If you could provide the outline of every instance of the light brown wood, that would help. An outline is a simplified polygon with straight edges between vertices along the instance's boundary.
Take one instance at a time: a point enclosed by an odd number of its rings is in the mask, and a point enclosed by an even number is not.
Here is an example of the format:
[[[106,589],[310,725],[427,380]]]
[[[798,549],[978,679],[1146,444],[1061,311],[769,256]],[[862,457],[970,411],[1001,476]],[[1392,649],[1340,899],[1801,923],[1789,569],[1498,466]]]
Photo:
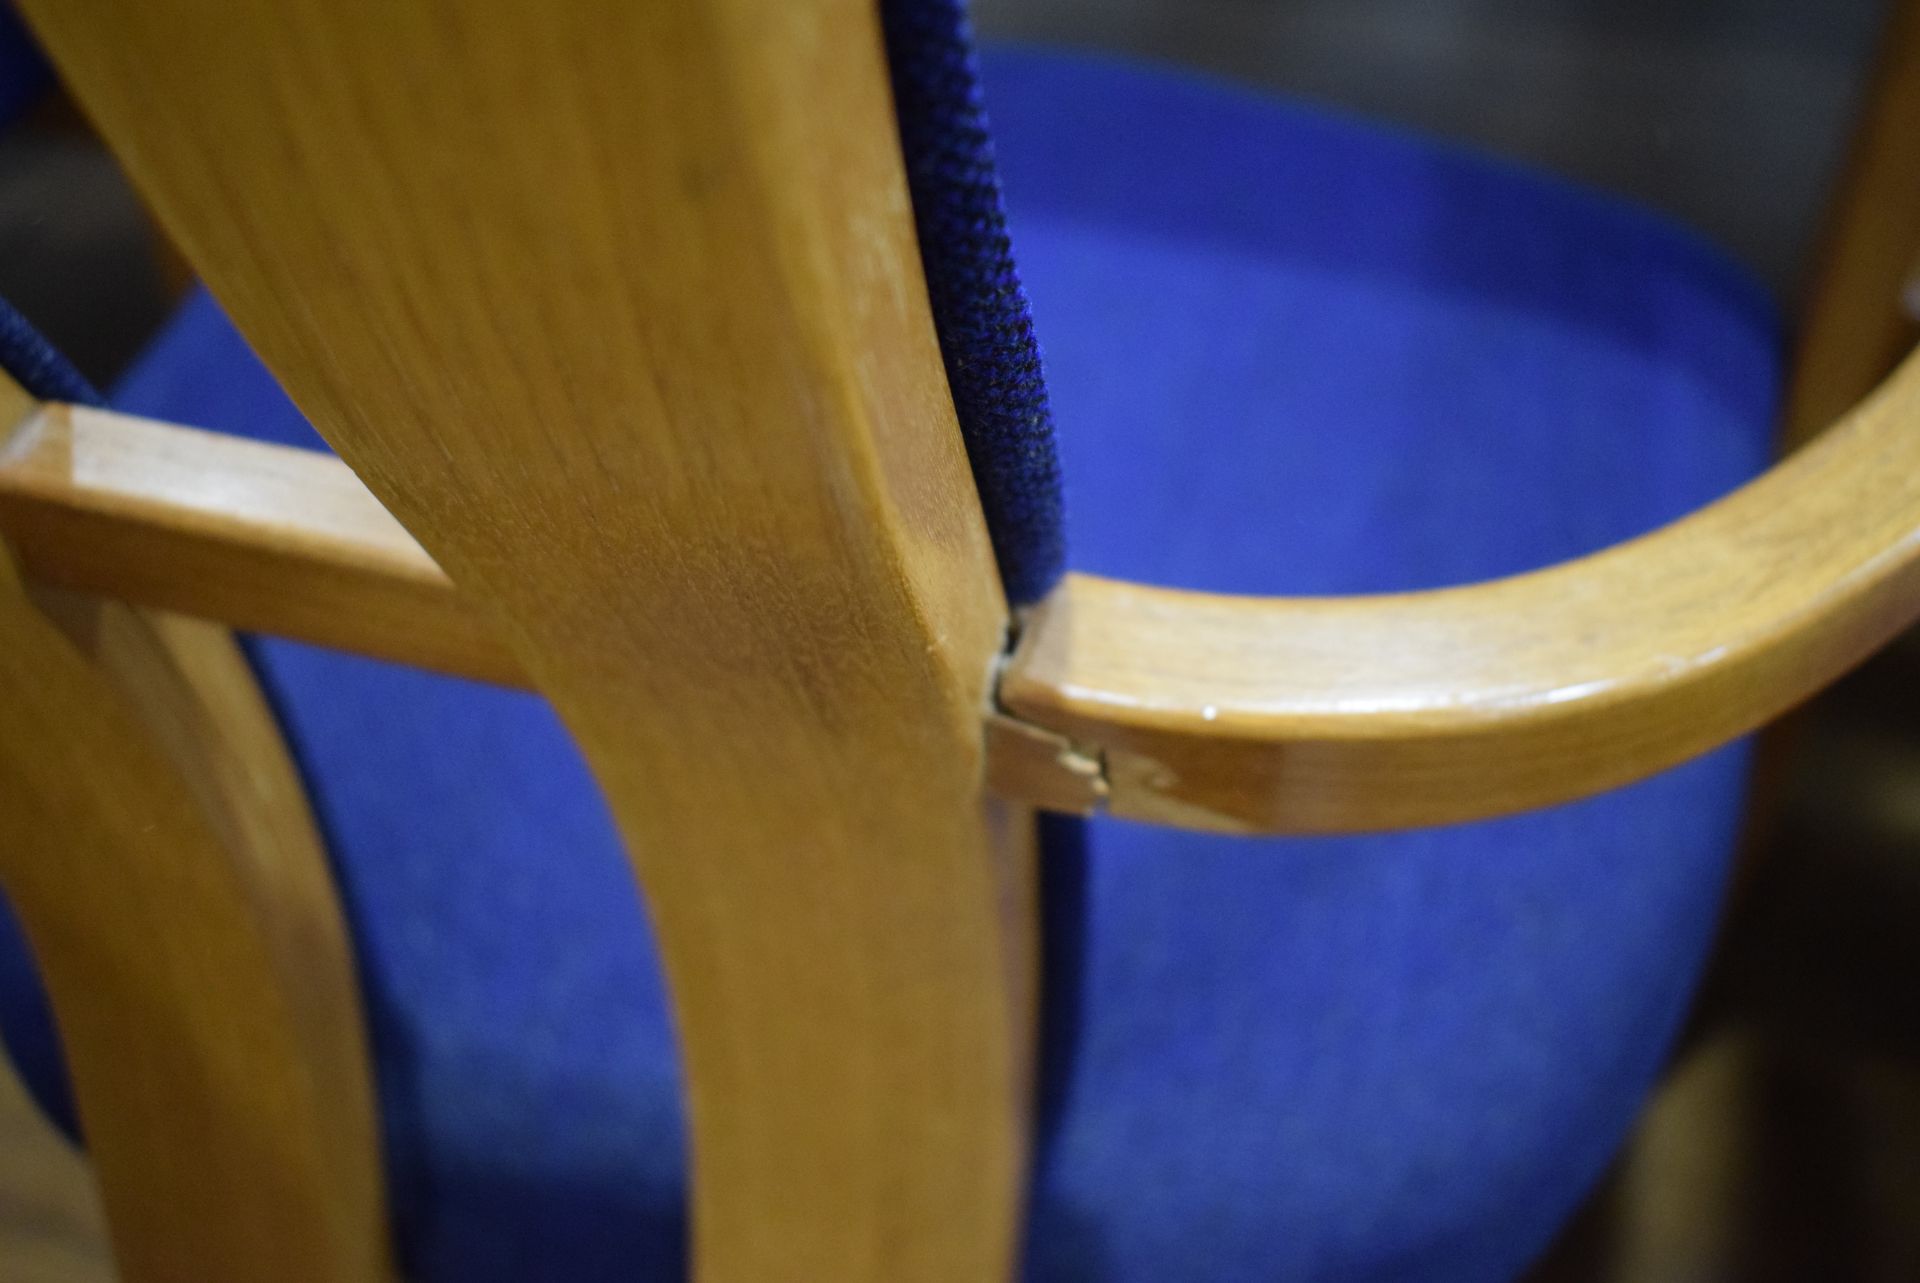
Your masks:
[[[49,405],[25,418],[11,439],[0,438],[0,533],[32,580],[489,681],[524,684],[516,663],[441,570],[342,462],[322,454],[81,407]]]
[[[928,319],[874,8],[863,0],[657,0],[647,4],[338,0],[55,0],[25,5],[66,79],[179,243],[296,402],[474,601],[571,728],[607,794],[648,895],[675,1003],[690,1097],[695,1267],[708,1280],[990,1280],[1011,1272],[1023,1182],[1032,926],[1024,855],[983,808],[982,719],[1006,617]]]
[[[1751,728],[1821,688],[1920,614],[1920,356],[1840,426],[1740,491],[1663,530],[1595,555],[1531,574],[1468,587],[1392,596],[1310,599],[1238,599],[1071,576],[1029,619],[999,691],[1005,708],[1103,759],[1113,812],[1190,827],[1271,831],[1349,831],[1440,823],[1521,810],[1621,784],[1682,760]]]
[[[296,777],[244,662],[222,630],[204,624],[144,617],[128,607],[65,597],[31,601],[10,563],[0,562],[0,876],[36,953],[57,1015],[123,1278],[131,1280],[383,1279],[387,1246],[368,1063],[343,927]]]
[[[1018,799],[1039,809],[1083,816],[1093,814],[1106,804],[1108,791],[1103,765],[1097,758],[1080,751],[1067,738],[996,710],[988,716],[986,726],[987,776],[990,788],[999,796]]]
[[[94,410],[54,405],[30,418],[0,454],[0,529],[35,579],[483,679],[522,686],[529,681],[450,580],[342,463],[322,455]],[[1092,751],[1078,751],[1067,736],[995,711],[986,720],[987,776],[996,793],[1049,809],[1087,813],[1107,804],[1103,733],[1082,729]],[[1348,673],[1340,690],[1347,738],[1379,737],[1407,746],[1392,671]],[[1422,734],[1437,741],[1465,731],[1484,737],[1487,714],[1479,705],[1491,651],[1454,648],[1458,671],[1428,675],[1433,689],[1454,689],[1460,725],[1449,725],[1441,708],[1429,709]],[[1542,619],[1531,642],[1541,690],[1566,690],[1591,679],[1575,636],[1552,637]],[[1125,811],[1181,819],[1177,794],[1141,803],[1131,798],[1162,793],[1124,753],[1116,755]],[[1690,729],[1691,685],[1666,682],[1641,692],[1647,723]],[[1802,631],[1845,626],[1846,594],[1808,584]],[[1509,787],[1496,781],[1514,765],[1494,762],[1495,777],[1458,793],[1459,806],[1510,806]],[[1565,736],[1575,736],[1584,718],[1605,711],[1605,701],[1575,700],[1559,706]],[[1595,760],[1593,770],[1554,787],[1574,792],[1604,787],[1619,771]],[[1275,753],[1294,743],[1297,724],[1277,718],[1266,725]],[[1805,688],[1762,692],[1760,704],[1781,708],[1810,692]],[[1691,738],[1640,755],[1656,764],[1699,746]],[[1697,682],[1717,665],[1743,662],[1731,646],[1698,663]],[[1230,693],[1193,693],[1200,707],[1231,703]],[[1124,652],[1134,642],[1115,632],[1101,644]],[[1461,771],[1479,771],[1488,759],[1475,755],[1458,761]],[[1594,595],[1570,580],[1562,594],[1569,600]],[[1509,716],[1535,716],[1523,699],[1510,704]],[[1650,565],[1689,553],[1643,553]],[[1022,695],[1029,709],[1041,709],[1048,695]],[[1052,608],[1035,622],[1055,629]],[[1178,656],[1157,660],[1171,672]],[[1023,659],[1021,681],[1035,680]]]
[[[0,526],[33,578],[494,682],[530,684],[473,605],[343,464],[321,455],[88,409],[49,406],[0,449]],[[1409,730],[1403,657],[1377,635],[1378,672],[1343,665],[1336,690],[1339,729],[1299,719],[1296,705],[1229,733],[1203,719],[1186,733],[1220,761],[1247,754],[1292,754],[1296,773],[1325,739],[1378,742],[1382,752],[1436,751],[1458,739],[1484,746],[1449,761],[1446,808],[1407,797],[1408,816],[1463,819],[1595,791],[1705,748],[1701,727],[1730,736],[1808,696],[1837,669],[1767,668],[1779,685],[1752,690],[1736,714],[1705,724],[1692,715],[1700,689],[1758,679],[1742,634],[1754,621],[1729,613],[1724,636],[1693,657],[1685,680],[1631,678],[1601,698],[1561,699],[1551,706],[1557,736],[1578,743],[1589,719],[1616,720],[1621,699],[1635,703],[1636,735],[1667,737],[1610,760],[1597,752],[1618,730],[1599,732],[1592,753],[1523,765],[1501,759],[1513,735],[1542,723],[1538,693],[1581,689],[1594,678],[1596,637],[1626,635],[1624,622],[1596,634],[1586,613],[1539,606],[1523,626],[1534,694],[1510,699],[1497,695],[1512,644],[1485,637],[1433,651],[1421,673],[1431,700]],[[1194,786],[1176,758],[1139,761],[1105,729],[1118,715],[1086,707],[1061,720],[1088,641],[1061,633],[1059,619],[1075,609],[1096,611],[1092,645],[1139,671],[1132,681],[1174,677],[1163,695],[1196,710],[1232,708],[1245,695],[1233,682],[1207,690],[1223,663],[1184,653],[1169,632],[1186,618],[1164,604],[1188,598],[1075,579],[1036,615],[1007,694],[1029,720],[994,711],[986,721],[987,776],[996,793],[1049,809],[1086,813],[1108,804],[1110,768],[1122,813],[1214,826],[1357,827],[1414,822],[1363,806],[1346,818],[1313,821],[1234,802],[1215,815],[1185,809]],[[1513,599],[1454,590],[1368,603],[1232,603],[1234,640],[1201,643],[1247,654],[1287,642],[1307,618],[1335,618],[1361,638],[1403,626],[1407,611],[1460,621]],[[1802,595],[1778,644],[1857,656],[1855,585],[1823,584],[1804,574],[1781,583]],[[1872,480],[1909,414],[1905,381],[1889,392],[1900,402],[1876,411],[1877,430],[1850,433],[1852,457],[1771,477],[1743,510],[1754,513],[1804,476],[1826,486]],[[1702,626],[1698,609],[1641,595],[1621,619],[1633,621],[1642,661],[1681,645],[1658,635],[1660,609],[1681,632]],[[1701,552],[1691,523],[1642,543],[1634,565],[1662,581]],[[1813,510],[1898,531],[1904,518],[1834,496],[1778,502],[1783,521]],[[1589,569],[1613,563],[1589,559],[1541,581],[1562,603],[1602,601],[1608,588],[1582,582]],[[1727,583],[1766,576],[1771,547],[1794,537],[1783,529],[1752,545],[1759,563],[1728,571]],[[1397,793],[1382,759],[1349,786]],[[1240,685],[1257,680],[1235,659],[1224,663]],[[1270,626],[1278,631],[1267,643],[1236,636]],[[1183,777],[1172,789],[1153,781],[1164,767]],[[1257,770],[1231,789],[1266,790]],[[1343,812],[1353,805],[1336,789],[1323,804]],[[1143,688],[1129,695],[1151,705],[1162,696]],[[1833,561],[1830,570],[1852,575],[1853,562]],[[1335,658],[1358,656],[1333,640]]]
[[[1878,384],[1920,337],[1920,317],[1912,311],[1910,285],[1920,246],[1920,0],[1893,0],[1880,48],[1880,66],[1869,88],[1847,168],[1831,202],[1813,288],[1805,309],[1783,433],[1786,446],[1797,447],[1830,425]]]
[[[1210,825],[1298,826],[1295,811],[1204,814],[1184,809],[1194,784],[1179,760],[1139,762],[1104,729],[1114,714],[1084,708],[1070,727],[1058,715],[1069,686],[1089,640],[1060,633],[1062,614],[1095,609],[1091,646],[1139,670],[1138,682],[1171,677],[1165,691],[1203,714],[1189,733],[1211,762],[1246,754],[1292,754],[1296,773],[1326,739],[1378,742],[1369,752],[1437,751],[1459,739],[1483,747],[1448,759],[1446,810],[1409,796],[1408,815],[1466,818],[1602,789],[1706,747],[1704,727],[1724,738],[1807,696],[1836,669],[1754,666],[1751,617],[1730,608],[1720,638],[1695,604],[1640,594],[1603,633],[1575,602],[1604,602],[1621,579],[1605,558],[1565,566],[1538,586],[1522,624],[1532,694],[1503,696],[1515,642],[1488,634],[1431,651],[1421,672],[1429,703],[1409,729],[1406,662],[1380,633],[1405,626],[1409,613],[1464,628],[1475,610],[1504,610],[1515,598],[1468,589],[1366,603],[1233,603],[1235,639],[1209,642],[1232,654],[1287,647],[1306,619],[1336,619],[1356,637],[1375,637],[1378,670],[1355,667],[1344,637],[1327,641],[1342,666],[1328,698],[1338,698],[1337,731],[1288,705],[1250,729],[1223,733],[1203,712],[1235,707],[1241,688],[1203,686],[1225,670],[1252,681],[1243,663],[1186,654],[1170,633],[1186,616],[1144,626],[1133,604],[1108,618],[1111,601],[1153,602],[1152,615],[1187,597],[1073,580],[1036,619],[1006,692],[1030,721],[995,710],[986,719],[987,779],[996,793],[1049,809],[1087,813],[1114,801],[1124,813]],[[342,464],[323,456],[95,411],[52,407],[0,453],[0,533],[16,541],[36,578],[452,672],[523,686],[529,682],[465,597]],[[1844,496],[1778,499],[1795,485],[1873,482],[1913,415],[1903,381],[1873,417],[1878,429],[1849,431],[1848,459],[1830,458],[1816,470],[1796,462],[1742,504],[1750,515],[1774,503],[1783,522],[1816,512],[1869,526],[1853,533],[1855,556],[1868,552],[1873,530],[1903,530],[1906,517]],[[1503,757],[1522,732],[1543,723],[1540,693],[1589,689],[1602,639],[1633,636],[1640,653],[1613,652],[1623,666],[1698,643],[1684,680],[1643,676],[1551,704],[1554,734],[1569,745],[1591,736],[1591,751],[1520,764]],[[1872,640],[1855,637],[1858,582],[1825,584],[1805,572],[1778,585],[1800,595],[1771,645],[1850,656]],[[1638,545],[1632,573],[1677,583],[1669,569],[1703,556],[1690,522]],[[1753,564],[1734,566],[1716,552],[1728,585],[1767,577],[1777,548],[1800,537],[1784,526],[1751,543]],[[1725,719],[1702,722],[1693,713],[1701,690],[1761,681]],[[1348,786],[1399,795],[1383,756]],[[1632,702],[1637,748],[1615,757],[1620,701]],[[1342,819],[1311,821],[1336,828],[1399,823],[1369,805]],[[1824,562],[1834,574],[1854,575],[1854,560]],[[1154,781],[1167,766],[1183,779],[1172,789]],[[1278,631],[1265,642],[1236,636],[1271,626]],[[1060,657],[1065,670],[1036,665],[1041,652]],[[1353,806],[1338,789],[1322,805]],[[1243,787],[1265,790],[1256,771]]]

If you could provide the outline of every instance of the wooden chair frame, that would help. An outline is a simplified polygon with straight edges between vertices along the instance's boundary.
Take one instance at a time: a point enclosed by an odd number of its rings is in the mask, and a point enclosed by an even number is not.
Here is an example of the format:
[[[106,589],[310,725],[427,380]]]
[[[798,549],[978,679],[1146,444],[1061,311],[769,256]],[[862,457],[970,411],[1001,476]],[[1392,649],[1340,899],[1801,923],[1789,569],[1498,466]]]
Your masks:
[[[388,1273],[372,1106],[344,932],[304,804],[255,691],[212,620],[542,692],[566,720],[612,807],[650,905],[671,987],[692,1116],[694,1257],[704,1280],[1004,1278],[1017,1248],[1035,1003],[1032,807],[1114,813],[1185,826],[1260,832],[1346,831],[1454,821],[1541,805],[1631,781],[1744,732],[1807,697],[1920,615],[1920,363],[1877,383],[1912,339],[1894,300],[1920,238],[1920,19],[1904,5],[1836,224],[1793,400],[1796,424],[1859,404],[1772,473],[1676,525],[1589,558],[1492,584],[1383,597],[1253,600],[1073,576],[1018,621],[1001,598],[925,301],[874,6],[861,0],[698,0],[541,6],[322,0],[26,0],[23,7],[88,112],[197,270],[343,461],[96,410],[0,396],[0,538],[20,574],[0,577],[0,695],[27,709],[0,733],[0,869],[48,975],[126,1278],[364,1279]],[[121,893],[70,873],[75,831]]]

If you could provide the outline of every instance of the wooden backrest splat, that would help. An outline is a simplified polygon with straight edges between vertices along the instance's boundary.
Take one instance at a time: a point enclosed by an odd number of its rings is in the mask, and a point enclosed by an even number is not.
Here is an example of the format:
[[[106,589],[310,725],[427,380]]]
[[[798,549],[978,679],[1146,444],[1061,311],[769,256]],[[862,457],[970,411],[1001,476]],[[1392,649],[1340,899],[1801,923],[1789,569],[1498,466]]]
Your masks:
[[[570,727],[608,797],[647,893],[675,1002],[690,1102],[696,1272],[710,1280],[978,1280],[1005,1276],[1013,1257],[1024,1156],[1030,931],[1022,854],[1006,851],[982,805],[982,715],[1006,616],[927,314],[874,6],[864,0],[575,0],[537,5],[495,0],[37,0],[25,7],[75,92],[177,240],[305,413],[479,607]]]

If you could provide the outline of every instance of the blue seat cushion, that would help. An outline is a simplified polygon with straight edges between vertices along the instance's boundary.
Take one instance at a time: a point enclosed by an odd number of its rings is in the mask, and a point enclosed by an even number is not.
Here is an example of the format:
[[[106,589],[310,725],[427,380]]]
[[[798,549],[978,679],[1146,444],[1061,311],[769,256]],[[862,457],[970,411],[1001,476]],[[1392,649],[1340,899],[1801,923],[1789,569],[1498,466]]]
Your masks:
[[[1505,575],[1589,552],[1660,525],[1718,496],[1764,466],[1776,402],[1779,334],[1763,293],[1694,237],[1631,207],[1493,161],[1330,114],[1119,62],[1013,51],[987,60],[985,93],[1059,430],[1071,563],[1079,570],[1223,592],[1314,594],[1409,590]],[[1497,1279],[1511,1277],[1544,1247],[1620,1142],[1681,1018],[1713,928],[1741,811],[1744,751],[1738,746],[1626,791],[1510,820],[1381,837],[1265,841],[1186,834],[1103,819],[1087,826],[1084,856],[1057,852],[1048,885],[1063,950],[1050,965],[1050,1107],[1032,1218],[1034,1276],[1046,1279]]]
[[[1776,393],[1778,336],[1760,292],[1703,245],[1639,211],[1478,157],[1329,115],[1118,63],[1015,51],[988,58],[987,97],[1058,419],[1075,568],[1220,591],[1345,592],[1420,587],[1502,574],[1581,553],[1664,522],[1734,486],[1763,464]],[[1048,1017],[1028,1270],[1034,1280],[1502,1279],[1536,1255],[1608,1161],[1668,1047],[1709,943],[1740,812],[1744,754],[1737,746],[1629,790],[1516,819],[1371,839],[1259,840],[1194,836],[1107,820],[1047,825]],[[376,1049],[398,1229],[410,1271],[430,1280],[675,1277],[682,1266],[682,1123],[664,998],[644,919],[604,810],[568,741],[540,700],[264,639],[253,652],[312,787],[353,923]],[[125,409],[300,444],[317,443],[204,295],[191,300],[117,392]]]

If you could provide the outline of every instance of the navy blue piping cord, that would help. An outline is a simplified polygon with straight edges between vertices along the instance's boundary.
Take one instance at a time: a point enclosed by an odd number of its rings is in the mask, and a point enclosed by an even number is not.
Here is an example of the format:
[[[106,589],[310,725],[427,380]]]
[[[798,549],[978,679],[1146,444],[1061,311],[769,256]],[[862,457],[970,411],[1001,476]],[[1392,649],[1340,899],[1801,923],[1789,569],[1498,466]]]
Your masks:
[[[1038,601],[1057,581],[1065,568],[1062,489],[1051,414],[1029,307],[1015,265],[968,19],[962,0],[882,0],[881,8],[901,140],[926,280],[948,379],[1006,594],[1015,607]]]

